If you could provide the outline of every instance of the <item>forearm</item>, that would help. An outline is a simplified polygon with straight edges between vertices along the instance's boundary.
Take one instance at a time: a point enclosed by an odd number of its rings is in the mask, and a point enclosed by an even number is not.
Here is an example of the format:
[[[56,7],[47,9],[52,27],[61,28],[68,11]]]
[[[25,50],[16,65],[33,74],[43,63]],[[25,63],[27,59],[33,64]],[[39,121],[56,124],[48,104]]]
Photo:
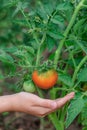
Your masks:
[[[5,96],[0,96],[0,113],[7,111],[12,111],[12,107],[14,102],[13,101],[13,95],[7,95]]]

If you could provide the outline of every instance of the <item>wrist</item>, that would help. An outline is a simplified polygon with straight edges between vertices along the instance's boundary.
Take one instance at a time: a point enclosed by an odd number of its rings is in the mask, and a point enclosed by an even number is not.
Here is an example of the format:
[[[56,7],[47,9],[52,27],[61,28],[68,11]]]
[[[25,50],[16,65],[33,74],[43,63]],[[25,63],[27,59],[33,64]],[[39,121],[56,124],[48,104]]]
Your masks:
[[[17,95],[18,94],[12,94],[14,95],[10,95],[0,96],[0,113],[8,111],[14,111],[15,109],[15,105],[17,98],[16,99]]]
[[[11,106],[11,102],[9,96],[5,95],[7,96],[0,96],[0,113],[7,111],[9,111]]]

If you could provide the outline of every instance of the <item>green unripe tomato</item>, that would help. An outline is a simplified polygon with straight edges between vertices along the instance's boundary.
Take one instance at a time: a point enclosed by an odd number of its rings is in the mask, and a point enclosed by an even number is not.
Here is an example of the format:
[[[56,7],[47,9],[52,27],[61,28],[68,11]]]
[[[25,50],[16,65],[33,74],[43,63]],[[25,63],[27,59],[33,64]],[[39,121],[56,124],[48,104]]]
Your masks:
[[[35,92],[35,87],[32,81],[26,81],[23,83],[23,87],[24,91],[32,93]]]

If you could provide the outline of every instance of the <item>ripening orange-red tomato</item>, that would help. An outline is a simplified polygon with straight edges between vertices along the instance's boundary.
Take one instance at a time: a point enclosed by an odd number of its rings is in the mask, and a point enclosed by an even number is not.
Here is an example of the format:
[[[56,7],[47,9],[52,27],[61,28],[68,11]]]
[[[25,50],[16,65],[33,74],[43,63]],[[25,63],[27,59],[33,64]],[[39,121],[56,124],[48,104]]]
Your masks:
[[[56,71],[52,69],[50,70],[48,70],[44,72],[39,73],[38,70],[35,70],[32,75],[32,79],[33,81],[37,86],[38,87],[44,89],[48,89],[53,87],[56,83],[58,79],[58,75]]]

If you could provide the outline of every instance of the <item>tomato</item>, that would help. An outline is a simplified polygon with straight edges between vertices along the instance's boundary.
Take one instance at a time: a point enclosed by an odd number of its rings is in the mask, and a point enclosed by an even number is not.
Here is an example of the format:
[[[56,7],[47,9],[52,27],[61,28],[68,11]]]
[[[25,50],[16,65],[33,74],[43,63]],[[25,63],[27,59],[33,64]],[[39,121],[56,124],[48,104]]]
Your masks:
[[[54,70],[49,70],[45,72],[39,73],[38,70],[35,70],[32,75],[32,79],[35,84],[37,85],[37,87],[44,89],[48,89],[53,87],[56,83],[58,78],[58,75],[56,71]]]
[[[34,82],[29,81],[25,81],[23,84],[23,88],[26,92],[30,92],[31,93],[35,92],[35,87],[33,83]]]

